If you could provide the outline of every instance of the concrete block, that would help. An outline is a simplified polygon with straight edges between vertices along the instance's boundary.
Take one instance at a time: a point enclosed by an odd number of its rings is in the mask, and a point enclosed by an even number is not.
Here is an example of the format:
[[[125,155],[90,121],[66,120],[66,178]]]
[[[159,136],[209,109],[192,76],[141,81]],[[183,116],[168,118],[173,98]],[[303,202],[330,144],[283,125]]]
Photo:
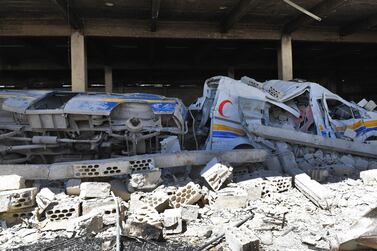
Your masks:
[[[220,163],[219,162],[216,157],[207,164],[201,172],[200,174],[206,181],[211,188],[215,191],[219,190],[219,189],[232,175],[233,168]]]
[[[85,199],[88,198],[105,198],[109,196],[110,196],[110,184],[105,182],[82,182],[80,186],[80,197]]]
[[[195,221],[198,217],[199,213],[199,206],[195,205],[182,205],[181,210],[181,214],[182,220],[186,221],[187,222]]]
[[[234,227],[226,228],[225,235],[226,242],[231,251],[258,251],[259,249],[259,239],[254,235],[250,233],[246,233],[243,231],[239,229]]]
[[[132,166],[129,162],[125,161],[115,161],[113,162],[108,162],[103,164],[101,163],[97,163],[75,164],[73,167],[74,173],[74,177],[78,178],[93,177],[105,177],[109,176],[122,175],[130,173],[131,167]]]
[[[376,185],[377,183],[377,169],[371,169],[373,170],[369,170],[360,172],[360,177],[364,184],[367,185]]]
[[[158,212],[154,209],[146,205],[141,207],[140,207],[132,214],[128,218],[123,228],[123,235],[141,238],[147,240],[159,240],[162,235],[162,226]],[[132,197],[131,200],[132,202]]]
[[[15,210],[23,208],[31,207],[35,205],[35,197],[37,193],[37,189],[38,188],[35,187],[31,188],[26,188],[15,190],[4,191],[0,192],[0,212],[12,211]]]
[[[59,201],[51,205],[47,208],[45,212],[46,218],[50,221],[58,221],[70,219],[78,217],[81,215],[80,206],[81,203],[77,200],[67,200],[69,199],[65,200]]]
[[[67,195],[79,195],[80,193],[80,191],[81,179],[70,179],[66,182],[65,187],[65,191]]]
[[[181,214],[181,208],[177,208],[173,209],[169,209],[165,210],[163,218],[164,232],[166,234],[175,234],[182,233],[183,229],[183,224]]]
[[[231,209],[244,208],[247,206],[248,198],[247,196],[227,195],[219,195],[214,204],[214,207],[217,209]]]
[[[111,191],[113,192],[115,196],[122,198],[124,201],[128,201],[130,198],[130,193],[128,189],[126,184],[121,180],[112,180],[110,183],[111,187]]]
[[[269,181],[272,186],[276,187],[276,191],[278,192],[282,192],[286,191],[291,188],[292,188],[292,177],[274,176],[276,177],[266,177],[266,180]]]
[[[1,176],[0,177],[0,191],[13,190],[20,189],[25,187],[25,182],[24,178],[18,175],[3,175]]]
[[[197,202],[202,196],[200,186],[192,182],[191,182],[186,185],[187,186],[181,187],[176,191],[176,193],[171,196],[170,197],[170,201],[174,208],[178,208],[185,204],[191,205]]]
[[[111,225],[116,223],[116,206],[114,201],[113,198],[108,198],[106,199],[94,199],[86,200],[82,202],[82,214],[85,215],[89,214],[95,211],[99,212],[102,216],[103,224],[106,225]],[[125,207],[121,204],[119,199],[118,204],[119,206],[120,204],[119,212],[120,210],[120,217],[122,218],[124,214],[125,210]]]
[[[160,191],[155,193],[151,196],[150,196],[143,198],[143,201],[150,206],[160,213],[162,212],[169,207],[169,195],[168,195],[165,193]]]
[[[48,188],[42,188],[38,194],[36,196],[36,202],[40,210],[40,212],[42,212],[52,203],[55,198],[55,193],[54,193]]]
[[[344,164],[348,166],[350,166],[354,167],[355,163],[355,162],[354,158],[350,155],[343,155],[340,159],[340,161]]]
[[[141,173],[137,173],[131,174],[130,185],[133,188],[139,190],[152,190],[154,189],[162,182],[161,177],[161,170],[159,169],[154,169],[147,172]]]
[[[38,217],[38,208],[36,207],[31,207],[27,208],[19,209],[3,213],[0,215],[0,219],[5,221],[8,226],[21,223],[22,222],[27,219],[34,218]]]

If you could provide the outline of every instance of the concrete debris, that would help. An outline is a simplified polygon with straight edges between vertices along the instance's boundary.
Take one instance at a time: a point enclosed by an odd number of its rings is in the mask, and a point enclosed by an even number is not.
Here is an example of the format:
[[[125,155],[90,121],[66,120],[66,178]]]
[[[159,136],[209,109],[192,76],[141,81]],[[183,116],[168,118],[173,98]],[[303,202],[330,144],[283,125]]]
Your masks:
[[[80,193],[80,191],[81,179],[68,179],[65,185],[65,191],[67,195],[79,195]]]
[[[59,221],[76,218],[81,215],[81,205],[80,201],[76,200],[71,200],[68,199],[64,200],[60,200],[55,203],[54,203],[47,208],[45,212],[46,216],[46,218],[50,221]]]
[[[231,178],[232,174],[233,168],[220,163],[219,162],[217,158],[214,158],[207,164],[201,172],[200,175],[205,179],[208,184],[214,191],[218,191],[223,184],[228,180]]]
[[[163,218],[164,232],[166,234],[175,234],[182,233],[183,229],[182,213],[180,208],[176,208],[174,209],[169,209],[165,210]]]
[[[175,194],[174,194],[170,197],[170,201],[172,205],[174,208],[178,208],[182,205],[190,205],[195,203],[199,200],[200,200],[202,196],[200,186],[191,182],[190,181],[187,185],[178,189]]]
[[[84,199],[89,198],[105,198],[109,196],[111,187],[109,183],[103,182],[84,182],[80,184],[80,197]]]
[[[128,188],[126,183],[124,181],[116,179],[117,180],[113,180],[110,182],[111,190],[115,195],[116,196],[121,198],[122,200],[127,201],[130,199],[130,192]]]
[[[360,172],[360,177],[362,181],[365,185],[377,185],[377,169],[373,169],[375,170],[369,170]]]
[[[4,175],[0,176],[0,191],[13,190],[22,189],[20,188],[25,188],[25,182],[24,178],[18,175]]]
[[[26,188],[15,190],[4,191],[0,192],[0,213],[3,212],[11,211],[19,209],[24,208],[30,207],[35,205],[35,199],[37,192],[37,188],[33,187],[34,188]]]
[[[48,188],[42,188],[38,194],[36,196],[36,202],[40,210],[40,212],[42,212],[54,201],[55,197],[55,193],[54,193]]]
[[[246,232],[239,229],[235,227],[231,227],[226,229],[225,234],[226,241],[230,250],[235,251],[258,251],[259,249],[259,239],[249,231]]]
[[[131,175],[130,184],[131,187],[136,190],[141,190],[146,191],[155,189],[161,182],[161,170],[157,169],[154,169],[149,172],[145,173],[136,173]]]
[[[199,213],[199,206],[197,205],[182,205],[181,209],[181,213],[182,221],[183,219],[186,223],[195,221],[198,219]]]

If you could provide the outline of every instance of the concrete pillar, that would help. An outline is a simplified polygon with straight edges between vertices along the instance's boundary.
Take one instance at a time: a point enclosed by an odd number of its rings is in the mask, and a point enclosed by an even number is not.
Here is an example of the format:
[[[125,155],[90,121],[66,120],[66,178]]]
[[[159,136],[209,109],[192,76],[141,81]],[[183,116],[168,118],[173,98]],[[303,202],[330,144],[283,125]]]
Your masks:
[[[234,69],[233,67],[229,67],[227,70],[227,73],[228,77],[233,78],[234,80],[235,76]]]
[[[72,91],[87,91],[88,87],[87,82],[87,64],[86,51],[85,40],[84,35],[80,34],[78,31],[74,31],[71,35],[71,75]]]
[[[292,49],[292,45],[291,36],[287,35],[282,35],[281,40],[281,44],[278,50],[278,73],[279,79],[285,80],[289,80],[293,79],[293,70]]]
[[[108,66],[105,66],[104,72],[105,84],[105,92],[110,93],[114,92],[113,91],[113,83],[112,68]]]

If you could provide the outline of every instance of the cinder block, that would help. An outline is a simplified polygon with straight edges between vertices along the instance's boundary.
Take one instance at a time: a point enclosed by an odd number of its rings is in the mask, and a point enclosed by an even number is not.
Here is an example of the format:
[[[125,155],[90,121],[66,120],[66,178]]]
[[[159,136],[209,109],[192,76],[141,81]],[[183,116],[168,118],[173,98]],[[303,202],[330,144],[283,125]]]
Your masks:
[[[372,100],[370,100],[364,107],[365,109],[369,111],[373,111],[377,106],[375,102]]]
[[[181,214],[181,210],[180,208],[176,208],[174,209],[169,209],[165,210],[164,215],[163,221],[164,225],[164,233],[167,234],[175,234],[182,233],[183,229],[183,224]]]
[[[74,218],[79,217],[81,213],[80,210],[80,202],[76,200],[62,200],[64,201],[59,201],[56,203],[48,207],[45,212],[46,218],[51,221],[58,221],[70,219]]]
[[[1,176],[0,177],[0,191],[13,190],[20,189],[25,187],[25,181],[23,177],[16,175],[3,175]]]
[[[292,177],[289,177],[278,176],[274,177],[266,177],[267,181],[269,181],[272,186],[276,187],[276,191],[278,192],[282,192],[286,191],[291,188],[292,188]]]
[[[35,187],[31,188],[27,188],[15,190],[5,191],[0,192],[0,212],[12,211],[13,210],[24,208],[31,207],[35,205],[35,197],[37,193],[37,189],[38,188]]]
[[[218,158],[213,158],[204,168],[200,173],[203,178],[204,178],[211,188],[215,191],[219,190],[219,189],[232,175],[233,168],[222,164],[216,159]]]
[[[157,192],[151,196],[143,198],[143,201],[160,213],[162,212],[169,207],[169,197],[166,193],[162,192]]]
[[[74,175],[74,176],[78,178],[93,177],[103,177],[127,174],[131,172],[132,165],[129,162],[125,161],[118,161],[118,162],[96,163],[77,164],[73,165]]]
[[[103,182],[82,182],[80,186],[80,197],[85,199],[88,198],[105,198],[109,196],[110,196],[110,189],[111,187],[109,183]]]
[[[157,187],[161,182],[161,170],[159,169],[154,169],[147,172],[131,174],[130,185],[134,188],[140,190],[151,190]]]
[[[241,230],[237,228],[233,227],[231,227],[226,229],[225,235],[226,241],[230,250],[235,251],[258,251],[259,249],[259,239],[254,235],[250,233],[245,233]]]
[[[80,191],[81,179],[70,179],[66,182],[65,187],[65,191],[67,195],[79,195],[80,193]]]
[[[192,182],[190,182],[185,186],[178,189],[175,194],[174,194],[170,197],[170,201],[174,208],[178,208],[182,206],[180,205],[186,204],[191,205],[197,202],[202,196],[200,187],[196,184]]]
[[[5,221],[8,224],[6,225],[11,225],[18,224],[22,222],[26,219],[29,219],[33,217],[38,217],[38,212],[37,214],[38,208],[36,207],[29,207],[31,208],[26,208],[10,211],[12,212],[6,212],[1,214],[0,219]]]
[[[369,102],[365,99],[363,99],[357,103],[358,106],[363,107]]]
[[[96,211],[101,213],[103,217],[103,223],[106,225],[116,224],[116,206],[114,201],[113,198],[108,198],[106,199],[94,199],[86,200],[82,202],[82,215],[90,214],[92,212],[96,210]],[[124,214],[125,209],[123,205],[122,206],[119,200],[118,202],[121,219]]]

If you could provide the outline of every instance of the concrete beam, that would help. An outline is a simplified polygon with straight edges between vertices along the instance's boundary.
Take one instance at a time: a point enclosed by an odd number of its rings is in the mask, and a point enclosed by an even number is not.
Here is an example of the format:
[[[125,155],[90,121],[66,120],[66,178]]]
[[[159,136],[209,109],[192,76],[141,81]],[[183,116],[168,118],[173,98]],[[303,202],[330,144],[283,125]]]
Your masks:
[[[74,31],[71,36],[71,77],[72,91],[81,91],[85,92],[88,88],[87,81],[87,59],[86,54],[85,37],[77,31]]]
[[[0,165],[0,175],[16,174],[21,176],[26,179],[52,179],[50,180],[58,179],[77,178],[77,172],[75,168],[85,165],[97,165],[101,166],[115,165],[119,167],[120,172],[110,176],[130,174],[133,172],[132,167],[132,162],[143,160],[153,161],[156,168],[165,168],[192,165],[204,165],[214,158],[227,163],[256,163],[265,161],[268,153],[264,150],[254,149],[237,149],[239,150],[221,151],[184,151],[176,153],[154,154],[140,155],[127,157],[97,160],[88,160],[72,162],[66,162],[50,164],[30,165],[26,164],[6,165]],[[95,176],[90,176],[93,178],[107,176],[102,174]]]
[[[278,50],[278,75],[279,79],[285,80],[289,80],[293,79],[293,69],[292,48],[292,40],[291,36],[287,35],[283,35],[280,42],[280,46]]]
[[[253,4],[258,1],[254,0],[240,0],[236,6],[234,7],[226,18],[222,23],[220,28],[222,33],[223,32],[227,32],[246,14],[252,5]]]
[[[71,4],[70,0],[52,0],[53,3],[58,7],[60,11],[64,16],[67,22],[69,22],[70,26],[74,29],[79,30],[81,30],[83,27],[82,23],[78,16],[77,16],[75,12],[70,4]]]
[[[159,21],[159,28],[158,32],[152,32],[144,28],[149,25],[149,21],[109,19],[104,19],[95,18],[91,19],[85,19],[85,36],[106,37],[153,38],[201,39],[208,39],[225,40],[229,39],[248,40],[272,40],[277,41],[281,39],[281,31],[276,29],[276,27],[263,27],[253,26],[246,24],[239,24],[226,33],[220,33],[217,23],[198,22],[194,23],[178,22],[166,22]],[[64,22],[54,20],[49,22],[32,20],[16,22],[8,19],[2,19],[0,26],[0,36],[8,36],[15,37],[19,36],[26,37],[69,37],[71,34],[71,27]],[[340,36],[338,30],[324,28],[318,29],[311,29],[299,30],[292,34],[292,39],[296,41],[321,42],[360,43],[377,43],[377,33],[372,31],[356,33],[346,36]]]
[[[104,70],[105,86],[105,92],[110,93],[114,92],[113,91],[113,79],[112,68],[108,66],[105,66]]]
[[[350,0],[323,0],[318,4],[309,10],[311,11],[310,12],[318,16],[323,19],[325,19],[328,15],[348,2],[350,2]],[[290,34],[292,33],[301,27],[310,23],[314,21],[314,19],[310,17],[303,13],[302,13],[289,22],[284,25],[283,30],[282,29],[283,34]]]
[[[345,26],[341,27],[339,32],[341,36],[347,36],[358,32],[367,30],[376,26],[377,26],[377,14],[373,14],[375,15],[368,16],[368,17],[354,22]]]

